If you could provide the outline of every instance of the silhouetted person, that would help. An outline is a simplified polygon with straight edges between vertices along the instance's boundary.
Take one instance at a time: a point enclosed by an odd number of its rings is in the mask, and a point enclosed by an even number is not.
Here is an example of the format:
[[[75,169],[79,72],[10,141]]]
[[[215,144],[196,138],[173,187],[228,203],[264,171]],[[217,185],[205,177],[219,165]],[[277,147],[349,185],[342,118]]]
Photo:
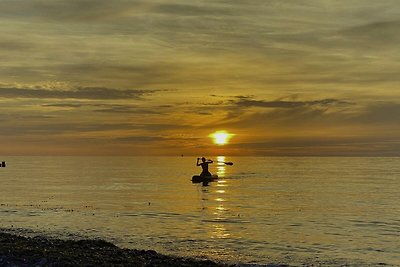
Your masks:
[[[208,167],[208,165],[213,162],[212,160],[208,160],[206,161],[205,157],[202,157],[201,160],[203,162],[199,163],[200,158],[197,158],[197,166],[201,166],[202,167],[202,171],[200,175],[201,176],[211,176],[213,175],[209,172]]]

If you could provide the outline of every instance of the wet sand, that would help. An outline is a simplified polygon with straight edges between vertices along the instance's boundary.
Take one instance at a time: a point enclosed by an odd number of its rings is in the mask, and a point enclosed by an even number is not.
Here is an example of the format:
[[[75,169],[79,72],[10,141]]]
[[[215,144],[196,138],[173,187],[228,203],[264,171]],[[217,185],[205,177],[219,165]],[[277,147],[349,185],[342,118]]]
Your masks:
[[[196,266],[203,267],[207,266],[224,267],[233,266],[227,264],[214,262],[209,260],[203,260],[163,255],[151,250],[122,249],[111,243],[101,240],[68,240],[52,239],[41,236],[31,237],[25,237],[8,233],[0,232],[0,266],[156,266]]]

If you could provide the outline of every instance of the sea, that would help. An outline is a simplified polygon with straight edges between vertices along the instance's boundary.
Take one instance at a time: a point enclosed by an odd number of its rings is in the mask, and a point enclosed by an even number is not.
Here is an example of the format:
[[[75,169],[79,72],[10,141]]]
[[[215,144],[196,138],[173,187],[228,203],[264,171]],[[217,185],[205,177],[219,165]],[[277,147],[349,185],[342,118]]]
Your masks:
[[[191,183],[191,176],[200,174],[201,168],[196,166],[196,157],[42,157],[2,156],[0,161],[6,161],[7,166],[0,169],[0,229],[26,235],[41,235],[66,239],[101,238],[124,248],[154,250],[163,254],[203,258],[248,266],[272,266],[282,264],[293,266],[400,266],[400,157],[229,157],[225,156],[211,157],[210,171],[221,178],[207,184]],[[223,162],[233,162],[232,166]]]

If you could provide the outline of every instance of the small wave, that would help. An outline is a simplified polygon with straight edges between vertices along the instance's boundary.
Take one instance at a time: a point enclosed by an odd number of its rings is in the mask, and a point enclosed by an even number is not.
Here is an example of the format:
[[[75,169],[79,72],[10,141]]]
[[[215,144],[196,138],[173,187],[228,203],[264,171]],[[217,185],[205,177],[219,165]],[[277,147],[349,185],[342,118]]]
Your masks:
[[[118,216],[122,217],[126,216],[130,217],[134,217],[141,216],[154,218],[159,217],[167,218],[171,218],[183,215],[178,213],[174,213],[156,212],[158,213],[152,212],[140,212],[130,213],[124,212],[126,213],[119,213]]]
[[[235,219],[236,220],[230,219],[205,219],[201,221],[203,222],[220,223],[235,223],[233,224],[240,223],[238,224],[246,223],[250,223],[250,221],[243,220],[239,220]]]
[[[258,264],[244,263],[240,263],[235,266],[240,267],[289,267],[289,265],[283,264],[268,264],[264,265]]]
[[[0,212],[7,213],[16,213],[19,211],[17,210],[1,210]]]

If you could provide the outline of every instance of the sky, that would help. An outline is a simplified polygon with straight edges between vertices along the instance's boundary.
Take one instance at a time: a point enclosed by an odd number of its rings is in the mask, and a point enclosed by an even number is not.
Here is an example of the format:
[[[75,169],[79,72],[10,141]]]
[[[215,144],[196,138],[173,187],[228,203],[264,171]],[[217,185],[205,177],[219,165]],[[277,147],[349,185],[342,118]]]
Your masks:
[[[170,155],[323,156],[400,156],[400,0],[390,0],[182,0],[0,0],[0,155],[93,155],[116,156]],[[228,145],[216,146],[208,136],[219,129],[234,134]]]

